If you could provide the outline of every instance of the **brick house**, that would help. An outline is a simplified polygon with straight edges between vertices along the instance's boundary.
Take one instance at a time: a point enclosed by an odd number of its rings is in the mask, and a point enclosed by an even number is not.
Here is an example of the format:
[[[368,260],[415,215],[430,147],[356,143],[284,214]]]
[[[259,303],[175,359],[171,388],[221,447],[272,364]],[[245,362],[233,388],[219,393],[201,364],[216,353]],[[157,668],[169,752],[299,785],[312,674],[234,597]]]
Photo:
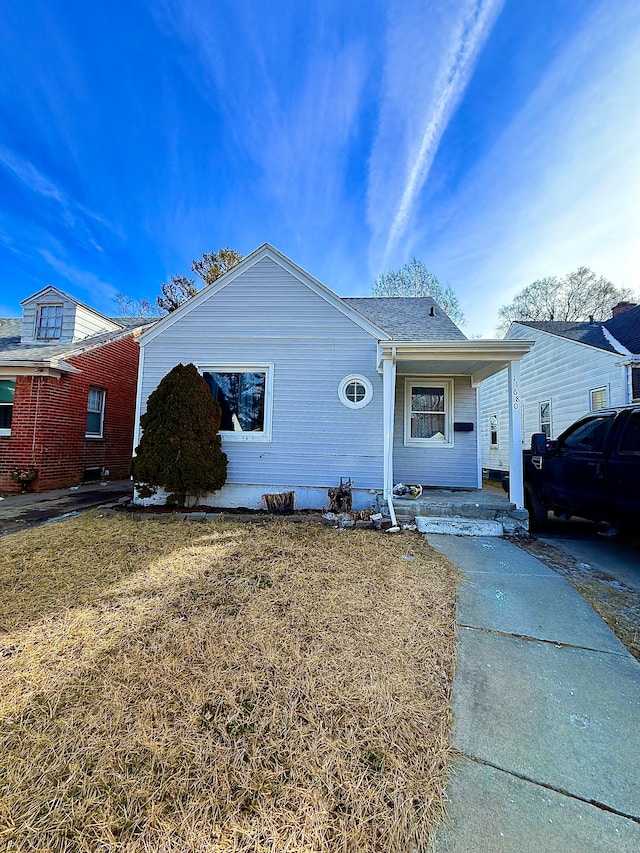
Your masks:
[[[30,488],[35,491],[65,487],[96,478],[122,479],[128,477],[132,452],[139,350],[137,338],[145,324],[142,320],[107,318],[54,287],[49,286],[22,302],[23,318],[0,319],[0,492],[17,492],[22,487],[11,475],[18,470],[36,472]]]

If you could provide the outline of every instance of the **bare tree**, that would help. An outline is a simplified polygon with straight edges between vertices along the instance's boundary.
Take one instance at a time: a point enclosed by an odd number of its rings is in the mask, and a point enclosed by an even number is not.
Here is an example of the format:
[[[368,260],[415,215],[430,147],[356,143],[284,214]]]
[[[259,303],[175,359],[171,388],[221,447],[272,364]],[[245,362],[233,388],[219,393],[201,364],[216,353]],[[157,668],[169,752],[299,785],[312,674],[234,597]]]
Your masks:
[[[628,300],[632,295],[630,288],[618,288],[612,282],[597,274],[588,267],[582,266],[561,278],[553,276],[537,280],[519,292],[510,303],[500,308],[498,312],[499,323],[497,329],[500,334],[504,334],[512,321],[554,321],[576,322],[587,321],[591,318],[601,321],[611,317],[611,308],[620,301]]]
[[[440,307],[456,324],[461,325],[465,323],[465,319],[457,297],[450,286],[443,287],[436,276],[428,270],[425,264],[414,257],[410,262],[400,269],[381,274],[374,282],[373,295],[377,297],[418,297],[431,296]]]
[[[159,316],[159,308],[149,300],[145,298],[139,298],[120,292],[119,292],[112,298],[119,308],[120,316],[124,317],[139,318],[150,318]]]

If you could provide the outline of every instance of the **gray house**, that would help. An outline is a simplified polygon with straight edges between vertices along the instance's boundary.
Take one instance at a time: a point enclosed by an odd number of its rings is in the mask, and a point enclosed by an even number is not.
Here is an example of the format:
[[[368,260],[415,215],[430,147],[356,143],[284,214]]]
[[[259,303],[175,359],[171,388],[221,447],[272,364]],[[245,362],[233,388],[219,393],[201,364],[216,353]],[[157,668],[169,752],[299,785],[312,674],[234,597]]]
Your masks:
[[[260,507],[263,493],[295,490],[297,507],[321,508],[327,502],[327,489],[347,477],[353,481],[354,508],[367,508],[379,493],[389,501],[394,482],[419,483],[426,487],[481,488],[476,389],[479,382],[507,366],[516,386],[518,361],[532,346],[528,341],[468,340],[431,299],[341,298],[267,243],[141,336],[137,423],[148,398],[164,376],[178,363],[194,362],[223,408],[222,442],[229,459],[228,481],[222,490],[204,499],[211,505]],[[516,476],[511,500],[522,507],[522,488]]]

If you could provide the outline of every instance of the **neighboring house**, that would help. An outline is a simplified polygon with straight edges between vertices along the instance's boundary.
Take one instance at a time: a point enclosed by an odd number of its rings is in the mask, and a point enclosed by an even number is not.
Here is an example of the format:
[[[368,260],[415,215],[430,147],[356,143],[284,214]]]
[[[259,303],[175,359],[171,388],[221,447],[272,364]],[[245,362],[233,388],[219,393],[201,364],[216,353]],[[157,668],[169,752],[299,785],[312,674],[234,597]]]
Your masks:
[[[512,324],[506,336],[507,340],[531,339],[535,341],[534,349],[523,357],[520,367],[520,407],[523,446],[528,448],[532,433],[543,432],[550,438],[555,438],[586,412],[607,406],[616,406],[640,400],[640,307],[630,303],[621,303],[612,310],[612,318],[603,322],[520,321]],[[507,375],[504,371],[484,381],[479,391],[481,424],[482,466],[489,472],[502,472],[509,469],[510,440],[506,399]]]
[[[327,489],[346,477],[354,481],[354,507],[369,507],[379,491],[388,499],[394,482],[415,483],[436,487],[477,488],[482,487],[476,424],[476,385],[481,379],[519,359],[530,347],[529,342],[469,341],[430,298],[341,298],[267,243],[142,335],[137,426],[149,396],[176,363],[194,363],[223,407],[222,445],[229,458],[228,481],[222,490],[202,500],[218,506],[260,507],[264,493],[295,490],[297,507],[322,507],[327,501]]]
[[[73,485],[83,480],[108,476],[113,479],[128,477],[132,450],[138,358],[137,338],[143,325],[140,320],[107,318],[54,287],[49,286],[22,302],[23,318],[0,319],[0,490],[7,492],[21,489],[11,474],[19,470],[37,472],[30,488],[39,491]]]

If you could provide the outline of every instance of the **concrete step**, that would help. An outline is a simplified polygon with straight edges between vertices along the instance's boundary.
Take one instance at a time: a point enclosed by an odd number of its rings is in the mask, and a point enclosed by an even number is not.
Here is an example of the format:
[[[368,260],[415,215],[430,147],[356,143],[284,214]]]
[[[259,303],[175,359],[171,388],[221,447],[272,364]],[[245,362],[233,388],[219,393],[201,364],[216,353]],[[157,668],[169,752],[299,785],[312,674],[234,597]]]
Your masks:
[[[418,531],[422,533],[459,535],[466,536],[501,537],[505,534],[502,522],[497,520],[464,517],[452,515],[448,517],[438,516],[420,516],[416,515],[415,520]]]

